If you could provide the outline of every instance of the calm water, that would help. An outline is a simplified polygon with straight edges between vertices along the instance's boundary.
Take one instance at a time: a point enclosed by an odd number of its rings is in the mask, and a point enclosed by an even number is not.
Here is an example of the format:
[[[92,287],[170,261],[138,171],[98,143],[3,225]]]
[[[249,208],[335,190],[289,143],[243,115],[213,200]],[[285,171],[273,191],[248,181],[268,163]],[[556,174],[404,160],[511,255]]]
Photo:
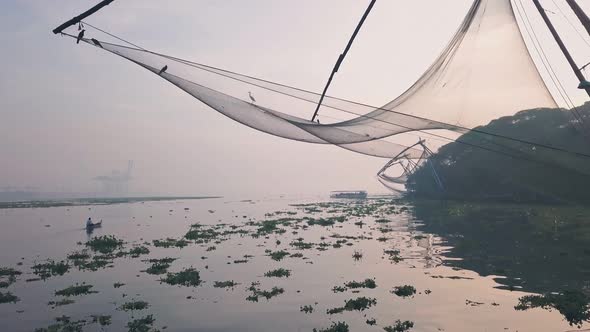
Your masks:
[[[14,283],[0,291],[18,296],[19,302],[0,304],[0,331],[32,331],[55,323],[54,318],[65,315],[74,320],[88,320],[91,315],[111,315],[112,324],[101,328],[98,324],[86,324],[83,331],[125,331],[127,322],[153,314],[155,328],[170,331],[310,331],[329,327],[334,322],[346,322],[351,331],[382,331],[397,320],[414,322],[413,331],[576,331],[557,310],[533,309],[521,312],[514,309],[521,297],[531,292],[543,293],[571,289],[585,292],[590,268],[586,268],[585,229],[577,222],[588,214],[583,210],[562,210],[537,207],[491,206],[482,207],[463,204],[415,203],[372,200],[363,203],[279,198],[247,201],[221,199],[166,201],[98,206],[0,210],[0,267],[10,267],[22,272]],[[113,235],[125,241],[125,251],[142,244],[151,252],[136,258],[125,256],[113,259],[112,267],[83,272],[72,265],[64,275],[37,281],[31,267],[48,259],[65,260],[68,254],[85,248],[85,242],[103,235]],[[171,286],[158,280],[164,276],[145,273],[150,264],[146,258],[178,257],[167,270],[174,273],[193,266],[204,282],[197,287]],[[191,243],[183,248],[158,248],[151,242],[157,239],[182,238],[195,222],[218,233],[229,232],[202,243]],[[54,307],[47,302],[64,299],[53,293],[77,283],[90,284],[97,293],[72,297],[75,303]],[[344,306],[345,301],[361,297],[374,298],[377,304],[363,311],[347,311],[330,315],[326,310]],[[285,292],[268,300],[261,296],[258,302],[248,301],[252,282],[260,282],[259,290],[282,288]],[[374,278],[377,287],[333,292],[333,288],[354,280],[360,281]],[[140,299],[149,303],[148,309],[127,312],[118,309],[124,302]],[[88,235],[82,228],[87,216],[104,221],[103,227]],[[412,285],[418,292],[412,297],[402,298],[390,292],[395,286]],[[309,225],[309,218],[333,217],[346,216],[332,225]],[[303,257],[286,257],[277,262],[268,256],[268,250],[301,253]],[[291,270],[288,278],[264,277],[265,272],[280,268]],[[260,221],[288,218],[267,232],[261,231]],[[232,288],[214,288],[214,281],[229,281],[240,283]],[[311,305],[315,310],[308,314],[300,311],[303,305]],[[371,326],[365,322],[374,317],[377,325]],[[298,243],[310,244],[308,249],[301,249]],[[125,283],[116,289],[113,283]],[[390,221],[378,223],[379,218]]]

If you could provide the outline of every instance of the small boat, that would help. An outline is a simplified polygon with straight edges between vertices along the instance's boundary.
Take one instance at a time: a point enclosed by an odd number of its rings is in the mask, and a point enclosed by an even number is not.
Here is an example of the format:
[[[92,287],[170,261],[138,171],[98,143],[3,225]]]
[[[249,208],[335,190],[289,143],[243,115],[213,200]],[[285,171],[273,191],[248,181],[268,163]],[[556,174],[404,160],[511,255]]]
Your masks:
[[[87,231],[90,231],[96,228],[101,228],[102,226],[102,219],[100,222],[91,224],[92,225],[87,225],[86,228]]]
[[[366,191],[332,191],[330,196],[331,198],[344,199],[366,199],[368,195]]]

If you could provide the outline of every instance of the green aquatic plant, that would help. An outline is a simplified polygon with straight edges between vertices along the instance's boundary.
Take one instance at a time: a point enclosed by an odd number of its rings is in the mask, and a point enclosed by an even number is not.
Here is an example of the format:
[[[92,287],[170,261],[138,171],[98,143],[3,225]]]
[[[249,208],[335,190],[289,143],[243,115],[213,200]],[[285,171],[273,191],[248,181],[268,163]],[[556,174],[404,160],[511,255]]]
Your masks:
[[[579,291],[565,291],[560,293],[554,293],[542,295],[529,295],[521,297],[518,304],[514,309],[523,311],[534,308],[553,309],[551,308],[558,310],[566,319],[571,326],[576,325],[581,327],[584,322],[590,322],[590,297],[587,295]]]
[[[389,260],[394,262],[396,263],[400,263],[398,262],[403,261],[403,259],[400,255],[400,251],[398,250],[390,249],[386,249],[388,250],[384,250],[384,254],[388,255],[389,256]]]
[[[88,324],[86,320],[72,321],[70,317],[64,315],[60,317],[55,318],[56,323],[49,326],[45,328],[39,328],[35,329],[35,332],[83,332],[83,327]]]
[[[375,318],[370,318],[372,319],[367,319],[366,322],[367,325],[373,326],[377,324],[377,322]]]
[[[309,314],[313,312],[314,310],[313,306],[309,305],[305,305],[300,307],[300,312],[305,312],[303,313]]]
[[[349,332],[349,325],[344,322],[334,322],[330,327],[323,329],[318,329],[314,328],[312,332]]]
[[[4,277],[17,276],[22,274],[23,273],[12,268],[2,267],[0,267],[0,277]]]
[[[215,287],[213,288],[233,288],[238,285],[240,284],[236,282],[235,283],[232,279],[231,281],[215,281],[213,286]]]
[[[344,311],[364,311],[377,304],[377,300],[375,298],[359,297],[359,298],[347,300],[346,299],[345,304],[343,307],[339,307],[326,310],[328,314],[334,314],[341,313]]]
[[[74,261],[76,267],[81,270],[98,271],[98,270],[113,266],[114,259],[115,257],[111,255],[108,254],[104,255],[96,255],[90,260],[80,261],[82,260]]]
[[[136,258],[142,255],[146,255],[150,253],[150,251],[147,247],[143,246],[137,246],[133,248],[128,252],[128,253],[131,257]]]
[[[67,255],[67,259],[74,261],[74,262],[78,261],[82,261],[90,259],[91,256],[90,255],[86,250],[81,250],[83,251],[79,251],[71,253]],[[75,263],[73,264],[76,265]]]
[[[279,269],[272,270],[265,273],[264,276],[267,277],[274,277],[283,278],[283,277],[287,278],[291,275],[291,271],[283,268],[279,268]]]
[[[259,287],[260,283],[258,282],[253,282],[249,288],[246,290],[248,290],[253,293],[251,295],[247,297],[247,300],[253,302],[258,302],[259,297],[263,297],[267,299],[268,300],[279,295],[284,293],[284,288],[274,287],[270,290],[261,290]]]
[[[153,264],[145,270],[146,273],[154,275],[158,275],[166,273],[172,262],[173,262],[178,258],[173,258],[165,257],[167,258],[156,259],[152,259],[144,260],[144,262],[149,262]]]
[[[290,254],[286,251],[282,250],[279,251],[269,252],[268,256],[270,256],[272,260],[279,261],[280,261],[285,257],[289,255]]]
[[[385,332],[406,332],[413,328],[415,324],[411,321],[405,321],[403,322],[399,320],[397,320],[394,325],[390,326],[384,327]]]
[[[149,303],[145,301],[131,301],[123,304],[117,309],[126,312],[131,311],[144,310],[148,308],[149,308]]]
[[[114,251],[123,247],[124,241],[118,239],[112,235],[103,235],[105,236],[96,237],[85,243],[85,245],[95,252],[99,252],[103,254],[109,254],[114,252]]]
[[[158,330],[153,330],[153,325],[155,322],[155,318],[154,320],[153,315],[149,315],[147,316],[142,318],[136,319],[132,321],[127,323],[128,332],[155,332]]]
[[[346,287],[338,286],[334,286],[332,289],[333,292],[336,293],[344,292],[348,289]]]
[[[414,296],[416,293],[416,288],[410,285],[405,285],[401,286],[397,286],[390,292],[400,297],[406,298],[407,297]]]
[[[91,285],[83,284],[81,285],[77,284],[72,286],[71,286],[61,290],[55,292],[56,297],[57,296],[63,296],[67,297],[74,296],[86,295],[95,293],[99,293],[96,291],[92,291],[93,286]]]
[[[183,239],[179,239],[168,238],[161,240],[153,240],[152,242],[155,247],[169,248],[173,247],[182,248],[188,246],[189,242]]]
[[[16,296],[14,295],[10,292],[4,293],[0,292],[0,304],[11,303],[15,303],[19,301],[20,299]]]
[[[92,315],[92,323],[98,323],[101,327],[107,326],[112,324],[112,320],[110,315]]]
[[[362,259],[363,255],[363,253],[359,251],[356,250],[354,251],[352,256],[355,261],[357,261],[361,259]]]
[[[54,307],[54,308],[57,307],[63,306],[75,303],[75,301],[71,299],[67,298],[64,299],[56,301],[52,301],[48,302],[48,305]]]
[[[178,273],[167,273],[167,276],[159,280],[170,285],[174,285],[191,287],[195,287],[200,285],[202,281],[199,273],[196,269],[192,268],[188,268]]]
[[[32,268],[34,273],[44,280],[53,276],[61,276],[69,271],[70,265],[65,261],[56,262],[52,260],[48,260],[47,262],[33,265]]]
[[[188,240],[192,240],[198,243],[204,243],[209,242],[216,239],[220,234],[220,233],[211,228],[207,228],[203,229],[203,225],[195,224],[191,226],[189,231],[185,234],[184,238]]]
[[[367,278],[363,281],[359,282],[357,281],[352,281],[345,284],[346,287],[353,289],[362,288],[366,288],[373,289],[377,287],[375,280]]]
[[[125,285],[125,283],[124,283],[116,282],[118,283],[114,283],[113,286],[115,288],[119,288]]]
[[[382,218],[380,219],[375,220],[376,223],[382,223],[380,224],[390,223],[391,221],[392,220]]]

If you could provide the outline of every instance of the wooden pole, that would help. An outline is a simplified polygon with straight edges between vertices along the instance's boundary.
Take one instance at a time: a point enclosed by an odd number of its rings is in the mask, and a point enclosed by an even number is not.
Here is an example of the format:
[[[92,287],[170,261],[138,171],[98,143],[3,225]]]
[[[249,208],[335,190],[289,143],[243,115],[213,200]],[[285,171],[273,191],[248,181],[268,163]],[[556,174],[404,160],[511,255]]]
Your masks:
[[[574,73],[580,82],[581,83],[586,82],[586,79],[578,67],[558,33],[538,0],[532,0],[550,31],[557,43],[562,52],[566,58]],[[590,88],[585,88],[585,90],[590,97]]]
[[[99,10],[113,2],[115,0],[104,0],[99,3],[93,7],[81,14],[65,22],[53,30],[53,33],[56,34],[60,33],[65,29],[69,27],[77,24],[87,17],[93,14]]]
[[[338,72],[339,68],[352,45],[357,35],[377,0],[372,0],[356,28],[345,49],[343,53],[339,57],[333,69],[326,85],[321,96],[315,111],[312,117],[311,121],[314,121],[318,113],[324,98],[336,72]]]
[[[590,36],[590,19],[578,4],[575,0],[566,0],[567,2],[578,18],[587,31]]]

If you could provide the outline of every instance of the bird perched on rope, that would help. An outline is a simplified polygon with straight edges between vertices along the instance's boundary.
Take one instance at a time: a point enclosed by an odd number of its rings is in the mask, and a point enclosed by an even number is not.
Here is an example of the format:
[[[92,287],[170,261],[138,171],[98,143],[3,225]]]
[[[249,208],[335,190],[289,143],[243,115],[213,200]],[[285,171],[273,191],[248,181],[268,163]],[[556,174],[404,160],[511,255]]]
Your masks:
[[[85,30],[83,28],[79,33],[77,37],[76,43],[79,44],[80,40],[84,37]]]
[[[162,67],[158,73],[158,75],[160,75],[165,72],[168,68],[168,66],[166,65],[163,67]]]
[[[249,97],[252,103],[256,103],[256,100],[252,95],[250,91],[247,93],[249,93]]]
[[[96,39],[95,38],[91,38],[91,41],[97,46],[101,48],[103,48],[102,44]]]

